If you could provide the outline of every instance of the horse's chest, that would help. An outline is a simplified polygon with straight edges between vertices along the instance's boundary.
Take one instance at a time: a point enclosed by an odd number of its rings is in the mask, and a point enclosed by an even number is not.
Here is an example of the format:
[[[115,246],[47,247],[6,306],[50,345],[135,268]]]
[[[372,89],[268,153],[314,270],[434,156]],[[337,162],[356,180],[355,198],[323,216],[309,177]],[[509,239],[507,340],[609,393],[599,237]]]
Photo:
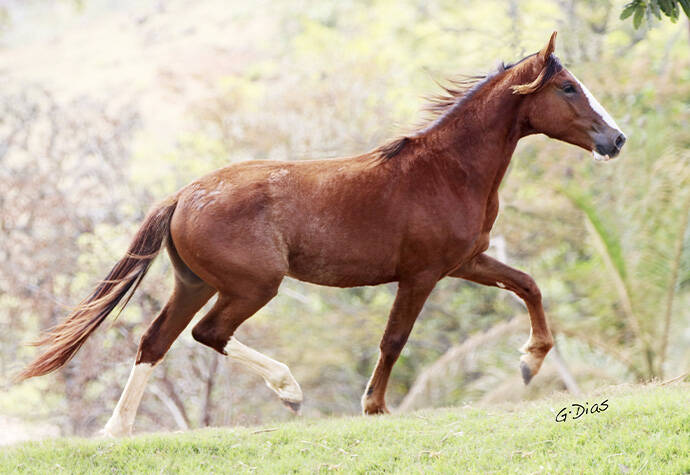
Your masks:
[[[488,249],[490,242],[490,234],[498,214],[499,204],[498,195],[494,194],[489,199],[486,206],[482,226],[471,253],[472,257],[482,253]]]
[[[483,224],[482,229],[482,233],[489,233],[493,226],[497,217],[499,209],[499,203],[498,194],[494,194],[489,197],[485,210]]]
[[[494,194],[486,201],[486,205],[468,207],[462,214],[461,219],[455,219],[451,228],[451,234],[460,241],[475,243],[478,239],[488,236],[494,224],[498,214],[499,206],[498,194]]]
[[[470,216],[468,215],[464,225],[455,227],[451,233],[450,244],[453,249],[452,253],[455,259],[463,261],[482,253],[488,249],[490,240],[490,233],[498,214],[499,205],[498,196],[497,193],[488,199],[486,205],[478,215]]]

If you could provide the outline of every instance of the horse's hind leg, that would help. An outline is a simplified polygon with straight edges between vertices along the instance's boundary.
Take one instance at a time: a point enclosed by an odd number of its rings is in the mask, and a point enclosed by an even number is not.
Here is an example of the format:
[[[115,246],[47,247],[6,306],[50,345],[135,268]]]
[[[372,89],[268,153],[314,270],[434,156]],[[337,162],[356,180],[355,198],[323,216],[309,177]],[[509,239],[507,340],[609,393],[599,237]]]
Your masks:
[[[289,370],[288,366],[240,343],[233,335],[240,324],[250,317],[276,295],[281,279],[276,279],[271,284],[253,285],[246,282],[242,290],[236,289],[231,292],[221,292],[215,305],[210,312],[199,321],[192,331],[192,335],[197,341],[214,349],[224,355],[245,365],[253,372],[263,377],[268,387],[274,391],[285,405],[295,413],[299,410],[303,397],[301,389]]]
[[[154,368],[162,359],[174,341],[188,324],[196,313],[209,299],[216,291],[195,277],[189,279],[177,272],[173,293],[164,308],[150,325],[141,339],[135,363],[123,392],[111,417],[102,431],[103,436],[118,437],[130,435],[136,414],[139,405],[148,379]]]

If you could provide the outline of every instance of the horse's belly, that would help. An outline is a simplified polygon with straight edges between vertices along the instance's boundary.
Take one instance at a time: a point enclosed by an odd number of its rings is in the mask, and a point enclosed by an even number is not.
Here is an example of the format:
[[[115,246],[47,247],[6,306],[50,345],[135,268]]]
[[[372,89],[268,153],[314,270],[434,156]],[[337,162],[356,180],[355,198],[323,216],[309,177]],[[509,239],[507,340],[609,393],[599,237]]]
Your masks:
[[[370,275],[359,273],[345,274],[337,272],[337,270],[322,269],[316,272],[301,273],[292,271],[288,273],[288,276],[302,281],[324,286],[339,287],[343,288],[365,286],[373,286],[395,281],[398,279],[392,274],[387,276],[383,274],[375,275]]]
[[[321,252],[291,253],[289,260],[289,270],[288,275],[299,280],[322,285],[340,287],[351,287],[369,285],[376,285],[396,280],[396,259],[392,256],[387,256],[381,252],[370,254],[366,256],[357,254],[347,249],[331,249],[327,251],[322,248]]]

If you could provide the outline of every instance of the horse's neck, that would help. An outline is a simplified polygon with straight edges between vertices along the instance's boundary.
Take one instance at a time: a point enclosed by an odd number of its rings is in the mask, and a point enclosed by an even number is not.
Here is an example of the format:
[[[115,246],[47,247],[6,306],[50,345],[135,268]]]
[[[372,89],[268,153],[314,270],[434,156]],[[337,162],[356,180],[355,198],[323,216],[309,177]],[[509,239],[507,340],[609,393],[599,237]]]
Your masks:
[[[496,191],[504,175],[518,141],[522,135],[520,113],[520,98],[515,95],[485,91],[485,93],[472,98],[429,132],[434,142],[440,146],[443,159],[457,161],[466,172],[476,187],[491,193]]]

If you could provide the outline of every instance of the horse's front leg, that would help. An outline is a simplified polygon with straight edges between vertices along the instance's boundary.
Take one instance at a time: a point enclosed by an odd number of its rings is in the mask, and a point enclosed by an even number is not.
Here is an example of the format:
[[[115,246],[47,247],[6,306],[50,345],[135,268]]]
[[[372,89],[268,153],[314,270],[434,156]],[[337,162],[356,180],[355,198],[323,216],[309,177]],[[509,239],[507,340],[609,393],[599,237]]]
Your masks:
[[[385,331],[380,344],[380,352],[379,359],[362,398],[362,405],[363,413],[367,415],[389,413],[385,403],[385,393],[391,370],[407,340],[416,319],[438,279],[438,275],[426,275],[400,281],[395,301],[389,317]]]
[[[553,338],[547,323],[543,309],[540,291],[533,278],[527,274],[510,267],[485,254],[480,254],[467,264],[451,273],[451,277],[458,277],[485,285],[500,287],[513,291],[525,302],[530,316],[531,330],[529,339],[521,350],[525,354],[520,358],[521,362],[520,366],[523,379],[526,385],[537,374],[547,353],[553,346]]]

